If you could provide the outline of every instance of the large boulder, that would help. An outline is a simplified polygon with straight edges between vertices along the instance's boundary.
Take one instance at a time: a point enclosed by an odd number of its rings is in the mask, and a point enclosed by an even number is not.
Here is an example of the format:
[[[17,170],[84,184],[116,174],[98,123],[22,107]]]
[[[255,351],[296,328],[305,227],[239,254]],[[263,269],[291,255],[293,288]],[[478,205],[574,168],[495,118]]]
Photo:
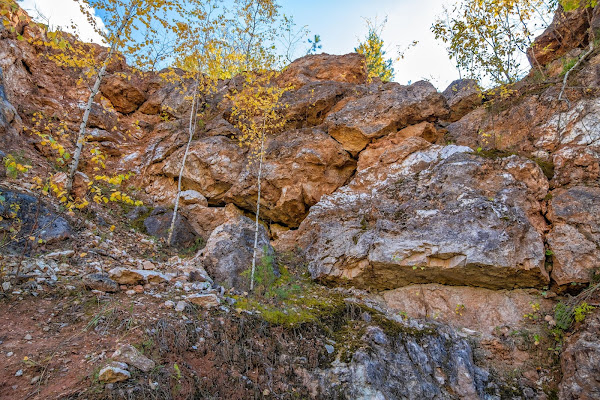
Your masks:
[[[364,149],[371,141],[410,125],[425,121],[434,121],[449,114],[445,99],[430,82],[421,81],[406,87],[396,83],[389,83],[384,85],[381,92],[362,97],[348,102],[328,115],[326,121],[330,135],[343,145],[345,150],[355,155]]]
[[[356,53],[352,53],[341,56],[337,55],[322,54],[310,55],[297,59],[286,68],[279,78],[280,85],[290,85],[297,89],[306,84],[313,82],[330,81],[343,82],[355,84],[363,84],[367,82],[368,76],[365,57]]]
[[[480,286],[494,289],[545,286],[550,280],[544,267],[545,255],[542,233],[547,227],[539,205],[547,193],[548,183],[540,168],[533,162],[516,156],[495,160],[480,157],[464,147],[431,145],[421,138],[410,138],[399,143],[376,149],[378,157],[368,156],[369,163],[360,162],[371,150],[362,152],[357,172],[350,184],[323,198],[314,206],[299,228],[299,243],[304,249],[313,278],[331,282],[346,282],[358,287],[384,289],[390,289],[416,283],[433,283]]]
[[[247,217],[231,213],[227,221],[215,229],[208,238],[205,248],[198,254],[198,259],[212,278],[217,282],[229,287],[235,287],[245,289],[248,283],[248,279],[240,275],[251,268],[255,235],[255,223]],[[265,228],[259,223],[257,257],[257,262],[260,263],[263,255],[273,255],[273,251]]]
[[[37,243],[38,239],[46,243],[51,243],[61,241],[70,238],[73,233],[71,226],[68,220],[54,211],[48,206],[43,203],[37,198],[31,195],[2,188],[0,188],[0,196],[4,197],[0,205],[0,215],[2,219],[0,222],[0,235],[12,236],[12,233],[9,232],[11,228],[17,229],[16,239],[9,241],[9,247],[24,247],[26,238],[33,237]]]
[[[261,200],[261,213],[263,217],[291,227],[297,227],[308,212],[309,207],[317,203],[324,194],[329,194],[344,184],[354,172],[356,163],[342,148],[340,144],[323,132],[315,128],[287,131],[267,138],[263,170]],[[183,175],[185,189],[193,189],[205,196],[209,203],[215,205],[225,202],[233,203],[239,207],[251,211],[256,208],[258,168],[257,162],[249,163],[245,149],[241,148],[235,140],[222,136],[202,138],[192,144]],[[166,175],[176,177],[179,171],[183,150],[179,150],[167,159],[162,170]]]
[[[561,367],[563,376],[559,388],[559,398],[565,400],[590,400],[600,398],[600,312],[597,311],[592,314],[587,316],[583,325],[579,328],[575,334],[566,339],[561,356]]]
[[[551,276],[558,285],[566,285],[573,282],[582,283],[588,283],[600,264],[600,187],[576,186],[574,187],[557,189],[552,192],[548,216],[553,225],[551,230],[546,237],[552,252],[553,267]]]

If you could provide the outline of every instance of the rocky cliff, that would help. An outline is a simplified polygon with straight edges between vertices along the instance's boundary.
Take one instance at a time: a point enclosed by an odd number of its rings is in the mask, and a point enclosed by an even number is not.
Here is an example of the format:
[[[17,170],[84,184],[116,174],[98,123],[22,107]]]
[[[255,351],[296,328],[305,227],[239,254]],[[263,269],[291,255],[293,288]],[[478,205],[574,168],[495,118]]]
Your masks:
[[[344,324],[303,337],[304,332],[282,347],[262,344],[282,358],[264,365],[242,364],[236,383],[246,389],[233,393],[278,398],[293,388],[303,397],[364,399],[533,398],[598,399],[598,312],[589,307],[575,323],[575,333],[555,333],[557,304],[568,304],[577,293],[586,293],[586,306],[594,306],[600,255],[600,54],[594,51],[571,76],[565,92],[567,101],[559,101],[565,57],[578,57],[587,45],[586,29],[596,21],[600,8],[584,13],[559,11],[554,22],[536,42],[529,55],[542,64],[522,81],[503,91],[483,91],[471,80],[456,81],[440,94],[430,82],[421,81],[407,86],[368,80],[364,61],[358,54],[306,56],[290,64],[272,85],[294,85],[283,99],[286,127],[267,138],[261,197],[261,257],[294,253],[314,281],[344,295]],[[232,296],[244,286],[243,272],[250,263],[254,230],[250,220],[257,200],[257,171],[249,161],[247,150],[240,146],[228,96],[242,84],[235,78],[219,82],[216,89],[203,97],[203,113],[183,173],[182,216],[177,224],[179,244],[194,251],[190,258],[145,268],[138,235],[130,238],[129,253],[138,252],[138,270],[113,270],[104,281],[149,291],[153,283],[169,286],[176,281],[188,291],[200,291],[185,301],[204,307],[229,298],[242,315]],[[144,233],[159,237],[165,234],[174,203],[191,108],[187,86],[164,82],[159,73],[135,73],[121,58],[112,64],[91,112],[89,141],[107,155],[106,166],[111,173],[135,172],[130,183],[147,206],[129,211],[128,219],[144,226]],[[0,30],[0,149],[4,155],[22,153],[37,174],[49,174],[54,168],[37,137],[26,133],[41,116],[61,123],[73,142],[88,93],[77,69],[56,67],[35,39],[46,33],[25,16],[11,21],[16,31]],[[43,241],[65,249],[86,246],[100,234],[91,232],[110,218],[99,208],[95,222],[79,223],[29,195],[18,217],[25,221],[40,213],[53,221],[68,217],[81,237],[74,239],[69,225]],[[193,371],[211,367],[205,363],[240,357],[239,351],[217,341],[213,334],[227,336],[218,321],[232,329],[258,323],[255,315],[230,319],[226,302],[223,313],[185,337],[209,355],[208,343],[224,348],[185,367]],[[283,337],[278,327],[260,325],[264,336],[234,332],[239,347]],[[1,189],[7,199],[25,197],[23,183],[6,178]],[[100,270],[120,265],[126,254],[114,254]],[[92,175],[91,156],[84,159],[80,180]],[[355,313],[353,304],[358,298],[376,310]],[[161,357],[177,348],[173,343],[162,344]],[[280,388],[266,381],[291,376]],[[356,340],[349,356],[338,347]],[[320,347],[314,355],[305,354],[302,345]],[[567,25],[580,34],[560,35]],[[115,239],[103,252],[123,246]],[[196,270],[206,287],[192,281]],[[199,240],[207,244],[202,250],[193,247]],[[338,336],[349,329],[354,335]]]

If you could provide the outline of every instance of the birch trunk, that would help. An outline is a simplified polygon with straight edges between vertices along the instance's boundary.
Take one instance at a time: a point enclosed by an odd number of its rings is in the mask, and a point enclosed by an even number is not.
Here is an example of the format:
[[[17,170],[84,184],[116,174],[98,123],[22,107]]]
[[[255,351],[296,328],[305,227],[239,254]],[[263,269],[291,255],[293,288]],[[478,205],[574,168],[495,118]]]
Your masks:
[[[108,66],[118,47],[121,35],[123,30],[131,18],[135,7],[136,7],[136,3],[132,2],[130,8],[126,13],[116,33],[107,56],[96,78],[96,80],[90,94],[77,137],[76,148],[70,169],[68,178],[65,189],[68,194],[70,194],[72,189],[75,173],[77,172],[85,140],[86,130],[88,122],[95,96],[97,95]]]
[[[196,125],[196,121],[195,116],[197,112],[197,98],[199,82],[199,77],[197,77],[196,82],[196,86],[194,91],[194,95],[192,103],[192,107],[190,112],[189,127],[189,136],[186,148],[182,162],[178,178],[178,189],[174,209],[173,216],[171,221],[167,243],[170,247],[172,244],[172,238],[174,233],[175,223],[177,215],[181,191],[182,181],[182,177],[186,161],[189,151],[192,139],[195,132]]]

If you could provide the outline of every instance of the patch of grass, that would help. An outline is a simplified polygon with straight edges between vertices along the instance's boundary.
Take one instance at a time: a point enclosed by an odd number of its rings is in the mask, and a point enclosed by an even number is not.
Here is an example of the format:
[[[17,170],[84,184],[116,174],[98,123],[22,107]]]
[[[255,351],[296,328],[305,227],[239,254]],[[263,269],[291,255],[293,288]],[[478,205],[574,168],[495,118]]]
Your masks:
[[[194,244],[187,248],[182,249],[179,253],[180,256],[184,257],[195,256],[199,250],[203,249],[204,248],[206,244],[205,239],[199,236],[195,239]]]

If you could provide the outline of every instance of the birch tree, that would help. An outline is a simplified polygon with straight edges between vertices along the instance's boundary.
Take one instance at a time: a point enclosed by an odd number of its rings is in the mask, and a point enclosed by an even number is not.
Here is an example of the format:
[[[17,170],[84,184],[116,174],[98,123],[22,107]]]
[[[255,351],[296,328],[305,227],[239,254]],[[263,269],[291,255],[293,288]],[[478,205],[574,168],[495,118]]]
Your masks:
[[[152,59],[142,52],[147,47],[154,44],[154,38],[157,33],[156,23],[166,29],[172,28],[167,17],[168,13],[182,9],[176,0],[75,0],[79,5],[81,10],[87,17],[88,21],[109,47],[107,54],[100,61],[100,69],[93,68],[94,74],[92,87],[84,110],[77,137],[75,151],[73,155],[65,188],[66,192],[71,193],[74,177],[78,169],[86,138],[86,131],[89,118],[95,98],[98,93],[108,67],[114,60],[118,52],[122,51],[134,58],[134,63],[142,67],[145,61]],[[104,30],[99,25],[95,12],[103,16]],[[146,36],[139,37],[141,31],[146,31]]]

